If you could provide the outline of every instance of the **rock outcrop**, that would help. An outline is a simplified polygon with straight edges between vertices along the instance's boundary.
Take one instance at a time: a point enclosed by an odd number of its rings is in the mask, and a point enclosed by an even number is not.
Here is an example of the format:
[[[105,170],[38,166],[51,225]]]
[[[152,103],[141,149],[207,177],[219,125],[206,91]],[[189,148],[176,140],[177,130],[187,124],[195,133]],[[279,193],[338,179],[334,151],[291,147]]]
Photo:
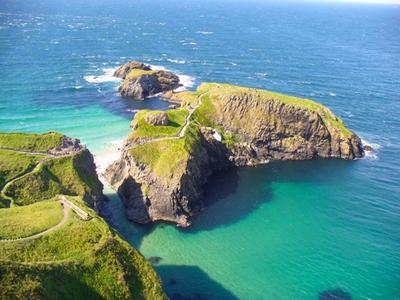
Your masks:
[[[149,124],[155,126],[164,126],[168,125],[168,117],[166,113],[164,112],[158,112],[160,113],[149,114],[145,117],[145,121]]]
[[[171,95],[176,103],[180,101],[191,113],[190,123],[178,124],[186,129],[182,137],[176,135],[162,138],[152,135],[153,141],[135,140],[127,140],[121,158],[107,169],[106,174],[107,179],[118,192],[123,200],[128,218],[136,222],[145,223],[160,220],[177,223],[181,226],[189,226],[191,217],[203,209],[202,187],[210,174],[218,170],[234,166],[254,166],[267,163],[272,160],[301,160],[323,158],[353,159],[362,157],[363,151],[360,138],[345,127],[341,120],[328,109],[322,105],[313,101],[259,90],[220,84],[203,84],[194,92],[185,92]]]
[[[151,96],[173,90],[181,86],[179,82],[179,77],[175,74],[171,72],[162,70],[154,70],[148,65],[136,61],[132,61],[115,70],[114,76],[124,79],[123,84],[119,87],[119,91],[122,96],[131,97],[137,100],[142,100]]]

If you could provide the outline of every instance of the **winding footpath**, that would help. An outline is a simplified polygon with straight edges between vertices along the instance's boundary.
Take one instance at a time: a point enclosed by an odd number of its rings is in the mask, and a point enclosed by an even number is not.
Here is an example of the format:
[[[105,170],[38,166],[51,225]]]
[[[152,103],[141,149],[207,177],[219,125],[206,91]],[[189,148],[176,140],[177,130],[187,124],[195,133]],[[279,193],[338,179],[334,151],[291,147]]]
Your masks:
[[[69,213],[71,209],[72,208],[68,205],[62,205],[63,207],[63,218],[60,223],[46,230],[36,234],[26,237],[10,239],[1,239],[0,242],[13,242],[26,241],[36,239],[48,234],[59,229],[61,227],[68,221]]]
[[[27,170],[25,171],[13,178],[4,185],[0,190],[0,197],[9,201],[12,203],[12,199],[8,196],[7,197],[6,192],[9,186],[10,186],[15,182],[39,170],[45,162],[51,159],[55,158],[59,158],[71,156],[73,154],[62,154],[58,155],[45,152],[32,152],[24,150],[16,150],[11,148],[5,147],[0,147],[0,150],[4,150],[13,151],[17,153],[32,155],[37,155],[44,156],[43,158],[39,160],[38,164],[33,168],[31,170]]]
[[[205,92],[198,96],[198,102],[196,106],[190,110],[188,111],[190,111],[188,115],[185,120],[185,123],[179,132],[176,136],[170,136],[156,138],[150,139],[145,143],[150,143],[157,142],[165,140],[170,140],[183,138],[185,135],[186,131],[190,124],[190,120],[193,114],[202,104],[202,98],[209,92]]]

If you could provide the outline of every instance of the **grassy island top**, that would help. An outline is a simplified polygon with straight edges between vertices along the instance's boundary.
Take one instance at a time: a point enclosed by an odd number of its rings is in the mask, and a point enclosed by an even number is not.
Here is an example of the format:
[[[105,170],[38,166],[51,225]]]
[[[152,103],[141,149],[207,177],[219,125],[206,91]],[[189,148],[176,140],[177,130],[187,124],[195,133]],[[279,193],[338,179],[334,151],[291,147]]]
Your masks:
[[[230,132],[224,130],[224,126],[216,121],[216,115],[221,112],[221,107],[218,107],[218,101],[225,97],[238,96],[248,96],[252,99],[268,101],[276,101],[320,114],[324,126],[328,123],[347,137],[354,134],[345,127],[341,119],[335,116],[328,108],[317,102],[310,100],[259,89],[237,86],[229,84],[211,83],[203,83],[194,91],[187,91],[179,93],[170,93],[166,94],[174,101],[180,102],[183,109],[166,111],[170,120],[174,120],[175,126],[154,126],[145,122],[145,116],[153,112],[147,111],[142,111],[137,114],[133,122],[134,129],[130,136],[133,140],[138,137],[147,138],[157,138],[157,140],[134,146],[130,151],[131,155],[138,161],[146,164],[160,177],[174,176],[184,171],[189,157],[197,150],[192,148],[199,144],[199,128],[204,127],[212,127],[221,135],[223,143],[231,145],[236,142],[236,137]],[[254,111],[253,118],[238,120],[237,126],[241,128],[251,127],[254,119],[266,117],[262,112]],[[188,111],[193,111],[188,129],[182,138],[177,137],[180,129],[184,126]]]
[[[174,109],[165,111],[168,119],[168,125],[162,126],[156,126],[149,124],[146,120],[146,116],[153,115],[164,111],[142,110],[137,113],[132,123],[132,127],[135,128],[129,136],[129,140],[130,139],[134,140],[138,138],[153,138],[170,136],[174,136],[178,134],[182,127],[185,123],[186,118],[189,113],[187,109]]]
[[[83,200],[79,197],[68,197],[69,201],[74,203],[83,209],[93,217],[89,220],[83,220],[71,210],[65,212],[58,201],[48,201],[26,206],[0,210],[0,238],[9,238],[26,237],[53,227],[63,219],[64,224],[53,231],[34,239],[5,241],[0,241],[0,299],[166,299],[165,295],[162,290],[160,281],[154,271],[141,255],[122,239],[93,211],[84,205]]]
[[[45,152],[53,148],[60,146],[62,142],[63,135],[59,133],[53,132],[43,134],[27,133],[0,133],[0,148],[12,149],[16,150],[36,152]]]
[[[134,69],[128,73],[125,79],[128,80],[134,80],[139,77],[146,75],[152,75],[156,73],[158,71],[152,70],[148,70]]]
[[[197,125],[191,124],[186,132],[185,136],[182,138],[173,138],[154,141],[132,147],[130,150],[130,154],[138,161],[145,164],[151,168],[160,178],[164,178],[176,176],[178,177],[186,170],[186,166],[189,158],[198,148],[199,144],[199,129]]]

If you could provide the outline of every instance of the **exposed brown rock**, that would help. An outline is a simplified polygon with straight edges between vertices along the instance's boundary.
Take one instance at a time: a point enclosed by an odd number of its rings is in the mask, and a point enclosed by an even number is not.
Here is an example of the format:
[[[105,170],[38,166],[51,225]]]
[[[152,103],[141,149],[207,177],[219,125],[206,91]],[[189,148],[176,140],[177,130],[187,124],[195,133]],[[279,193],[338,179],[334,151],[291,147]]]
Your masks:
[[[166,113],[164,112],[158,112],[156,113],[148,114],[145,119],[146,122],[154,126],[163,126],[168,125],[168,117]]]

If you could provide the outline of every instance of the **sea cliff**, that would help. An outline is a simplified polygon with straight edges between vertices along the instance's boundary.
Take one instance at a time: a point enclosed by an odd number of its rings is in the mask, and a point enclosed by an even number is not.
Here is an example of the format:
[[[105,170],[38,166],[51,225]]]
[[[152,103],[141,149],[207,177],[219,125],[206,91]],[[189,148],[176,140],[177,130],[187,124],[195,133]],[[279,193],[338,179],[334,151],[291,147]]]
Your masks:
[[[254,166],[267,163],[272,160],[301,160],[322,158],[355,159],[363,156],[363,150],[360,138],[346,127],[329,109],[314,101],[271,92],[269,91],[218,83],[207,83],[200,86],[196,91],[177,93],[170,92],[165,95],[169,100],[180,103],[181,109],[167,111],[168,125],[155,125],[148,122],[151,111],[144,111],[136,115],[132,123],[133,130],[126,141],[121,158],[108,168],[105,175],[124,201],[128,218],[136,222],[145,223],[161,220],[176,223],[181,226],[190,226],[191,217],[201,211],[204,205],[202,199],[202,188],[210,174],[217,170],[235,166]]]

